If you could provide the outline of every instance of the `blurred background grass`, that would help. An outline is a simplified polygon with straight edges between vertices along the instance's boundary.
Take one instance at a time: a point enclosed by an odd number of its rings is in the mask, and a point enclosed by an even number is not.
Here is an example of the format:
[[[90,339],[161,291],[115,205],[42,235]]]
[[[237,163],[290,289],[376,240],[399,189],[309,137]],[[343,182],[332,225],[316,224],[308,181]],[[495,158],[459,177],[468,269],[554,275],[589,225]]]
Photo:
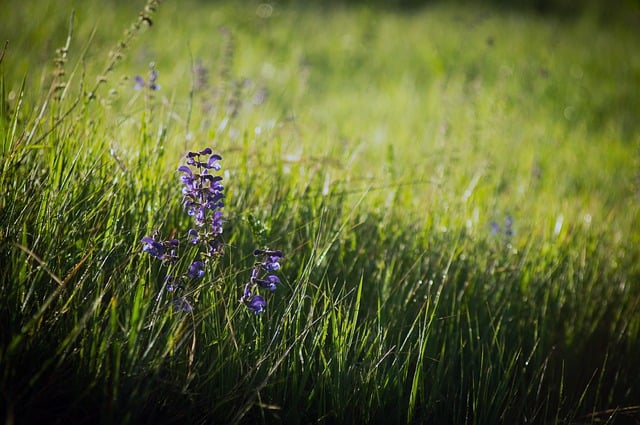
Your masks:
[[[37,407],[52,402],[92,417],[85,405],[131,421],[140,400],[153,400],[158,418],[230,418],[233,408],[252,406],[254,419],[273,414],[269,406],[297,407],[277,413],[299,420],[369,412],[373,419],[441,418],[464,423],[476,405],[485,405],[478,423],[495,423],[500,418],[523,419],[523,412],[551,420],[600,409],[635,404],[637,364],[628,360],[638,347],[638,189],[640,53],[637,48],[637,4],[587,2],[573,9],[567,2],[290,3],[166,1],[127,49],[115,70],[104,74],[110,53],[144,2],[2,2],[0,40],[10,40],[3,61],[3,147],[2,252],[6,266],[2,341],[12,340],[2,384],[20,387],[19,395]],[[139,238],[156,227],[183,228],[174,170],[183,151],[210,145],[223,154],[229,218],[229,254],[210,288],[203,289],[195,320],[153,311],[158,271],[139,259]],[[289,279],[260,323],[238,312],[237,287],[254,242],[277,243],[287,254]],[[51,127],[55,129],[34,146],[23,146],[51,80],[56,49],[65,45],[72,9],[75,15],[67,67],[68,93],[33,130],[38,136]],[[102,76],[106,79],[93,102],[83,103],[58,126],[55,119],[76,96]],[[134,90],[134,76],[147,76],[150,61],[159,71],[161,90],[150,95]],[[195,91],[195,66],[208,70],[211,88]],[[39,254],[55,273],[73,283],[66,292],[36,260]],[[49,299],[54,307],[44,321],[38,312]],[[503,234],[507,216],[514,218],[513,236]],[[498,222],[503,230],[492,236],[491,222]],[[22,81],[27,90],[19,114]],[[296,416],[300,406],[310,408],[302,418]]]
[[[292,124],[281,130],[284,153],[294,156],[331,156],[355,178],[392,176],[399,181],[436,181],[454,192],[475,176],[492,179],[493,192],[514,194],[515,199],[549,194],[558,199],[581,198],[586,208],[593,200],[608,208],[637,192],[635,155],[638,133],[640,58],[635,52],[637,7],[633,1],[606,7],[599,2],[580,2],[565,17],[566,2],[533,1],[504,4],[500,2],[474,3],[443,2],[405,3],[368,2],[276,5],[250,2],[212,4],[193,1],[163,4],[157,18],[160,24],[148,29],[101,95],[118,108],[131,90],[133,76],[145,73],[149,62],[154,61],[161,75],[164,96],[170,100],[190,90],[192,65],[199,60],[214,74],[227,68],[248,91],[269,99],[261,107],[262,129],[287,121]],[[8,98],[14,97],[24,74],[31,86],[47,87],[52,53],[65,42],[71,9],[76,11],[71,61],[90,43],[85,60],[74,68],[92,78],[100,74],[105,47],[120,37],[124,24],[140,5],[129,2],[87,2],[58,3],[5,2],[7,22],[0,30],[0,40],[10,40],[4,67]],[[297,128],[317,136],[310,144],[300,139]],[[184,98],[176,101],[175,108],[187,110]],[[224,48],[231,43],[232,57],[225,57]],[[424,197],[413,193],[417,203]],[[418,192],[430,190],[420,185]]]

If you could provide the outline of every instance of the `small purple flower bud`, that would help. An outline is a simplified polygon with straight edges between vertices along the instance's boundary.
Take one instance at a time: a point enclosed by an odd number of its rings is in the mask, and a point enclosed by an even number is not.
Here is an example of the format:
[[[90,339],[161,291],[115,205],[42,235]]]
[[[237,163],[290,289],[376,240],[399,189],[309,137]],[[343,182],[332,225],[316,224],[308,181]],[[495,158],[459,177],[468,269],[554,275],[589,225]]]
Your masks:
[[[213,256],[222,252],[222,243],[217,239],[213,239],[208,242],[208,252],[209,256]]]
[[[281,257],[281,252],[274,252],[272,253],[268,253],[268,254],[263,264],[264,269],[270,272],[272,271],[276,271],[280,269],[280,265],[279,261]]]
[[[256,280],[258,278],[259,274],[259,269],[258,267],[254,267],[253,271],[252,269],[251,280],[252,282]]]
[[[273,275],[268,275],[265,279],[257,280],[257,282],[261,287],[269,289],[270,291],[274,291],[277,289],[277,285],[280,284],[280,280],[277,276]]]
[[[223,215],[221,211],[215,211],[212,218],[211,229],[213,234],[217,236],[222,235],[223,233]]]
[[[269,271],[276,271],[280,269],[280,263],[276,260],[279,258],[275,257],[269,257],[268,261],[265,264],[265,268]]]
[[[257,315],[261,314],[265,311],[266,307],[266,301],[262,296],[258,295],[254,295],[249,299],[245,301],[245,305],[253,312]]]
[[[195,245],[196,244],[200,241],[200,239],[198,231],[194,229],[190,229],[188,232],[188,235],[191,239],[191,243]]]
[[[144,79],[140,76],[135,76],[134,80],[135,78],[136,83],[134,87],[134,90],[138,90],[142,89],[145,85]]]
[[[187,166],[186,165],[182,165],[176,170],[187,174],[181,178],[187,177],[191,180],[193,177],[193,173],[191,169]]]
[[[152,69],[149,74],[149,88],[152,90],[158,90],[160,89],[160,85],[156,83],[158,75],[158,71],[154,69]]]
[[[508,215],[505,220],[505,235],[508,236],[512,236],[513,234],[513,227],[512,229],[513,223],[514,221],[512,216]]]
[[[206,211],[204,207],[201,207],[196,210],[195,218],[196,222],[197,225],[200,226],[204,225],[206,215]]]
[[[206,168],[211,169],[213,169],[217,171],[221,169],[221,165],[217,162],[223,159],[222,158],[221,156],[216,154],[212,154],[207,163]]]
[[[176,250],[176,249],[179,245],[179,241],[177,239],[173,239],[167,242],[168,245],[171,249],[169,253],[169,257],[165,259],[170,260],[177,259],[178,257]]]
[[[168,275],[165,278],[164,283],[165,281],[165,289],[169,292],[174,292],[178,285],[175,284],[175,280],[172,276]]]
[[[491,229],[491,235],[494,235],[499,233],[500,228],[499,224],[495,221],[493,221],[490,223]]]
[[[252,282],[248,282],[245,286],[243,295],[242,300],[244,302],[248,300],[251,296],[252,293],[251,292]]]
[[[165,248],[164,244],[156,241],[150,237],[144,237],[141,241],[144,245],[142,249],[145,252],[158,259],[163,259],[165,254]]]
[[[192,311],[192,307],[190,303],[183,297],[175,297],[173,301],[175,310],[180,311],[186,312],[190,312]]]
[[[205,273],[204,268],[204,264],[200,261],[196,261],[191,264],[191,265],[187,274],[188,277],[192,278],[196,278],[198,279],[203,277]]]

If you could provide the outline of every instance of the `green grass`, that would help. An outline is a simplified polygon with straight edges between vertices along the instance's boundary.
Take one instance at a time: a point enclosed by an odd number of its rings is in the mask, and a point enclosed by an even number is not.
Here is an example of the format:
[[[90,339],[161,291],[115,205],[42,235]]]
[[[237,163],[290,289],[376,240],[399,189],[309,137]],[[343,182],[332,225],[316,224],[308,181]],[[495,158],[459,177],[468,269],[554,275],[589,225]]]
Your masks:
[[[0,289],[0,385],[5,423],[77,422],[124,423],[433,423],[469,424],[524,423],[631,423],[640,416],[640,334],[640,262],[639,165],[640,57],[631,8],[628,22],[603,23],[590,14],[570,19],[467,5],[434,4],[406,11],[362,6],[260,6],[255,2],[165,2],[149,15],[151,27],[136,19],[144,4],[63,1],[43,5],[13,1],[3,15],[0,40],[10,40],[0,62],[0,188]],[[183,210],[177,168],[184,153],[208,146],[221,153],[226,196],[225,251],[201,283],[190,288],[193,313],[176,312],[162,286],[163,268],[141,250],[140,239],[153,231],[182,234],[192,225]],[[266,246],[283,250],[282,286],[268,297],[267,312],[253,316],[239,301],[253,264],[253,249]],[[159,71],[160,91],[134,91],[134,76],[147,74],[151,60]],[[196,62],[208,70],[208,88],[198,88],[191,71]],[[514,235],[491,232],[493,220],[503,226],[513,216]],[[69,41],[67,56],[55,52]]]

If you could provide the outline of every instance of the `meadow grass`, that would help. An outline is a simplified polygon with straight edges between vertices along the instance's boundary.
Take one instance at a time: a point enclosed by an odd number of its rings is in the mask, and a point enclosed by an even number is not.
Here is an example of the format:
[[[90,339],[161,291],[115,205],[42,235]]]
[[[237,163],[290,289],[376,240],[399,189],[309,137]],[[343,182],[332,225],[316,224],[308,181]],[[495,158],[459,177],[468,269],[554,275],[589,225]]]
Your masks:
[[[0,181],[1,384],[5,423],[312,423],[626,423],[637,419],[640,409],[640,326],[639,125],[640,54],[635,48],[638,32],[631,23],[604,24],[590,15],[569,19],[466,5],[433,4],[419,9],[393,10],[363,6],[279,6],[249,2],[137,4],[65,1],[41,4],[9,1],[0,34],[9,43],[0,55],[0,134],[2,138]],[[208,264],[206,278],[187,288],[193,311],[177,311],[162,283],[166,269],[142,250],[141,239],[156,230],[164,237],[185,234],[192,222],[183,209],[178,168],[186,152],[208,147],[221,154],[226,198],[223,255]],[[282,285],[268,297],[267,311],[255,316],[239,301],[254,264],[253,249],[268,247],[283,250]],[[134,89],[136,75],[148,80],[150,61],[158,72],[159,90]]]

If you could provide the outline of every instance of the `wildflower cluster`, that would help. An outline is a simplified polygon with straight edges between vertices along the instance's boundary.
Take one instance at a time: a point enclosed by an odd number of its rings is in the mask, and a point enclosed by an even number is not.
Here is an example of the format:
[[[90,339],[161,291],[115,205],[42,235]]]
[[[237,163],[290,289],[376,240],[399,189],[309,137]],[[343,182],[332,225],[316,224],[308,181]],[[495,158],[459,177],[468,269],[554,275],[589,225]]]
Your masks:
[[[180,274],[177,270],[180,258],[178,251],[180,244],[179,239],[160,240],[157,231],[150,237],[142,237],[143,251],[160,260],[169,270],[164,282],[166,291],[175,293],[174,304],[176,308],[185,311],[191,311],[191,306],[184,296],[179,296],[178,291],[184,290],[188,282],[203,279],[207,264],[222,252],[223,216],[222,209],[224,205],[224,188],[221,182],[222,177],[212,174],[220,170],[221,155],[212,153],[210,147],[198,152],[189,152],[186,156],[186,164],[177,168],[181,175],[180,179],[183,184],[183,205],[188,215],[194,218],[194,227],[188,230],[186,235],[187,245],[197,246],[195,257],[185,271]]]
[[[162,240],[157,232],[141,239],[143,245],[142,251],[161,261],[168,269],[164,282],[164,290],[174,294],[173,303],[176,310],[191,311],[192,307],[187,298],[179,293],[185,290],[189,283],[203,278],[210,263],[216,260],[222,253],[224,244],[222,239],[224,216],[222,211],[225,196],[221,176],[217,174],[220,170],[222,157],[208,148],[199,151],[187,153],[185,163],[177,169],[182,183],[183,207],[188,215],[193,219],[193,227],[186,232],[182,245],[179,239]],[[245,286],[242,301],[248,309],[257,314],[262,313],[266,307],[266,300],[256,293],[257,286],[274,291],[280,283],[280,279],[273,273],[280,269],[280,261],[283,256],[282,252],[256,249],[253,254],[260,259],[255,265],[249,282]],[[178,250],[185,245],[193,248],[183,248],[193,256],[182,258]]]
[[[283,256],[282,252],[278,250],[274,251],[256,249],[253,255],[260,259],[255,264],[249,282],[246,283],[241,301],[255,314],[262,314],[266,308],[266,301],[264,297],[256,293],[258,287],[270,290],[275,291],[280,283],[280,279],[274,273],[280,269],[280,262]]]
[[[179,245],[179,241],[176,239],[172,239],[165,241],[158,241],[158,232],[156,232],[150,237],[145,237],[140,241],[144,244],[143,251],[156,258],[162,261],[164,265],[176,262],[178,258],[176,251]]]

